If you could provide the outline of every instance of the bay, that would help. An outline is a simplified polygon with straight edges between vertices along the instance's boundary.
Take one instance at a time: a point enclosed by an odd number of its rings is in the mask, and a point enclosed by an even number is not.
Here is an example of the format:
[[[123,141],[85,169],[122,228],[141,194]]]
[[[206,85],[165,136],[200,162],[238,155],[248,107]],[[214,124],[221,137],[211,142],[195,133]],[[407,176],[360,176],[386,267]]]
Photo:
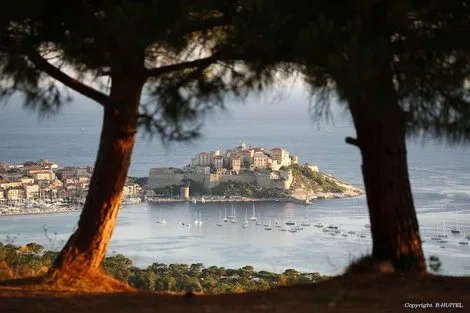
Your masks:
[[[250,264],[259,269],[278,271],[292,267],[302,270],[330,274],[342,272],[347,263],[371,250],[370,236],[366,238],[329,236],[312,227],[296,233],[281,232],[275,229],[270,232],[253,225],[243,230],[240,223],[220,228],[215,225],[219,216],[220,204],[186,204],[153,206],[144,203],[125,208],[120,213],[109,251],[127,255],[138,265],[144,266],[153,262],[178,263],[202,262],[206,265],[237,267]],[[185,166],[197,152],[229,148],[243,143],[270,148],[280,146],[299,156],[302,163],[317,164],[321,169],[359,187],[363,186],[360,168],[360,154],[356,148],[344,143],[344,138],[356,134],[351,122],[340,105],[333,103],[334,124],[314,121],[309,113],[307,95],[297,90],[250,98],[244,103],[228,103],[226,111],[219,111],[206,118],[202,138],[190,144],[173,144],[164,147],[159,141],[140,135],[136,143],[130,173],[134,176],[147,176],[150,167]],[[425,239],[424,249],[427,256],[437,255],[443,263],[443,273],[459,275],[469,274],[470,251],[468,247],[456,244],[463,235],[450,237],[445,249],[428,238],[444,225],[448,229],[456,224],[470,235],[470,161],[468,147],[452,147],[433,141],[428,141],[423,145],[417,140],[408,140],[408,149],[410,176],[422,234]],[[75,101],[62,109],[57,116],[38,120],[36,113],[23,110],[17,98],[0,108],[0,161],[16,163],[45,158],[63,165],[87,166],[93,164],[98,144],[102,113],[100,107],[76,95]],[[7,242],[7,236],[16,243],[41,242],[57,250],[72,232],[78,219],[77,213],[34,216],[0,217],[0,241]],[[350,199],[317,201],[307,208],[309,219],[338,224],[346,230],[366,231],[363,226],[368,220],[365,197]],[[257,209],[262,215],[273,219],[294,213],[301,219],[305,214],[305,207],[292,204],[278,203],[257,204]],[[193,216],[198,209],[206,219],[202,226],[188,229],[176,224],[179,220]],[[160,207],[168,222],[165,226],[157,224]],[[238,214],[241,218],[245,207],[240,205]],[[45,237],[44,225],[50,237],[57,237],[50,240]]]

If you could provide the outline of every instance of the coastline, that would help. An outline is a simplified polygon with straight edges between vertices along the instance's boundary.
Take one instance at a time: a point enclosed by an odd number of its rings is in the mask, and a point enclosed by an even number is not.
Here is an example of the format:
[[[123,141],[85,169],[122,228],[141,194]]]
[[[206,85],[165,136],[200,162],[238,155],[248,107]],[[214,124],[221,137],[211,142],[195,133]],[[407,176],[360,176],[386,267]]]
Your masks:
[[[199,197],[195,197],[191,199],[180,199],[158,198],[148,199],[141,202],[156,203],[162,203],[166,204],[173,203],[187,203],[187,202],[196,204],[213,203],[234,203],[257,202],[291,203],[307,205],[311,205],[314,203],[309,200],[332,200],[337,199],[350,198],[363,195],[363,191],[356,194],[346,193],[337,194],[331,193],[319,195],[309,198],[297,198],[292,196],[283,198],[248,198],[244,197],[236,198],[217,198],[213,196]],[[20,212],[16,211],[11,213],[7,212],[1,212],[0,217],[13,216],[21,216],[38,215],[55,214],[59,213],[62,214],[67,213],[80,212],[82,208],[62,207],[60,208],[52,208],[42,211],[26,211]],[[121,208],[127,206],[125,205],[140,203],[135,201],[127,203],[123,203]]]
[[[1,217],[12,216],[20,216],[39,215],[43,215],[61,213],[61,214],[65,213],[69,213],[78,212],[82,210],[80,209],[75,209],[71,208],[69,209],[52,210],[44,211],[36,211],[20,212],[4,213],[0,213],[0,219]]]
[[[52,214],[61,213],[59,214],[68,213],[79,212],[83,209],[81,207],[77,207],[65,206],[61,206],[57,206],[49,207],[43,210],[37,209],[33,211],[27,206],[14,207],[12,208],[16,209],[11,212],[5,211],[0,211],[0,218],[6,216],[18,216],[41,215]],[[142,202],[132,198],[130,199],[126,199],[121,202],[121,208],[122,208],[130,204],[134,204]]]

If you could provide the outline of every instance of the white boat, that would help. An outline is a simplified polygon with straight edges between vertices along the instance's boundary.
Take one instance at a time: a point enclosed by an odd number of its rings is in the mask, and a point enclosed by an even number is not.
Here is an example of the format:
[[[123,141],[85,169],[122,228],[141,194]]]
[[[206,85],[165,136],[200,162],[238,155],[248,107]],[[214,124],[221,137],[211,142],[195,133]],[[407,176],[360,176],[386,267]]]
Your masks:
[[[227,216],[228,219],[234,219],[235,218],[234,211],[234,207],[232,203],[231,207],[231,211],[232,211],[231,215]]]
[[[370,224],[365,224],[364,227],[369,228],[371,228]]]
[[[195,221],[194,219],[194,224],[198,225],[199,224],[198,215],[198,210],[196,213]]]
[[[203,223],[202,218],[202,210],[200,210],[199,213],[199,218],[198,225],[200,225],[200,227]]]
[[[260,219],[261,221],[260,213],[258,213],[258,218],[256,222],[254,223],[259,226],[263,224],[261,223]]]
[[[224,222],[228,222],[229,220],[227,217],[227,210],[225,207],[225,215],[223,221]]]
[[[266,225],[265,223],[265,228],[263,229],[268,230],[272,230],[272,227],[270,225],[270,221],[269,219]]]
[[[461,240],[457,243],[460,245],[467,245],[469,244],[467,240]],[[464,233],[464,238],[466,239],[470,239],[470,236],[465,234],[467,233],[465,231]]]
[[[245,216],[245,220],[243,225],[242,228],[247,228],[249,223],[248,224],[247,211],[247,207],[246,209]]]
[[[293,227],[294,228],[290,228],[288,231],[292,233],[296,233],[297,231],[297,229]]]
[[[162,209],[160,208],[159,220],[156,222],[162,224],[166,224],[167,222],[166,220],[162,218]]]
[[[237,223],[236,214],[236,209],[234,209],[233,212],[233,217],[231,219],[231,223]]]
[[[455,226],[450,230],[452,234],[460,234],[460,231],[458,227],[457,220],[457,210],[456,212],[456,217]]]
[[[305,211],[305,216],[304,220],[301,224],[301,226],[310,226],[310,222],[309,221],[307,211],[307,207]]]
[[[255,212],[255,205],[253,201],[252,212],[252,216],[248,219],[251,221],[257,221],[257,218]]]
[[[286,225],[292,226],[295,225],[295,218],[294,214],[292,214],[291,219],[286,221],[285,224]]]
[[[215,225],[220,227],[221,225],[222,227],[222,220],[223,222],[222,217],[221,211],[219,208],[219,222]]]

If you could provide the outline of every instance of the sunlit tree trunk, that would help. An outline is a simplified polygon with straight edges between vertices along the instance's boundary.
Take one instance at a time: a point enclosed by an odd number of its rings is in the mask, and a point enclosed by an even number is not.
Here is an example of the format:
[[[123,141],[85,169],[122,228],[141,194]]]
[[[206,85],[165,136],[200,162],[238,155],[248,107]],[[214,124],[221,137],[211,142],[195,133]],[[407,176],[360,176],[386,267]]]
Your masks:
[[[367,86],[362,90],[353,91],[354,96],[350,97],[349,102],[357,134],[357,140],[351,142],[360,148],[362,156],[362,170],[365,186],[369,211],[373,245],[372,258],[391,262],[397,271],[426,271],[426,266],[421,243],[417,218],[410,183],[408,172],[406,144],[406,114],[398,104],[392,83],[391,77],[378,76],[384,78],[380,82]]]
[[[137,117],[141,94],[144,80],[122,76],[113,76],[109,99],[109,103],[105,104],[103,123],[98,153],[85,204],[78,223],[78,227],[58,256],[49,274],[63,276],[79,276],[89,274],[99,270],[106,253],[109,241],[113,231],[120,206],[123,189],[126,180],[135,138]]]

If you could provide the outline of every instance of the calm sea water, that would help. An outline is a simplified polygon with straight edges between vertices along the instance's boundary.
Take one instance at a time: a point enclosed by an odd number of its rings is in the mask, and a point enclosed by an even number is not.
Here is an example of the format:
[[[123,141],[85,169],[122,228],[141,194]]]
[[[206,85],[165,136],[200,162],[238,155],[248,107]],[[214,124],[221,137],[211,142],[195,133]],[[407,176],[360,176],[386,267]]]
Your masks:
[[[223,204],[196,204],[150,205],[144,203],[122,209],[108,253],[122,253],[132,258],[135,263],[144,266],[154,262],[202,262],[206,265],[236,267],[251,264],[260,269],[280,271],[290,267],[325,273],[340,273],[347,263],[371,250],[370,238],[330,236],[313,227],[306,228],[298,233],[281,232],[276,229],[265,231],[263,227],[252,225],[244,230],[239,223],[216,227]],[[335,124],[313,121],[308,110],[307,98],[296,90],[292,93],[247,100],[245,104],[229,103],[227,111],[217,112],[207,118],[202,138],[190,144],[173,144],[164,148],[158,140],[151,141],[141,136],[136,143],[130,175],[146,176],[151,167],[184,166],[198,152],[230,148],[243,142],[269,148],[281,145],[300,157],[301,161],[319,165],[320,169],[362,188],[359,150],[344,143],[344,138],[356,134],[350,121],[339,106],[333,105]],[[456,275],[470,274],[470,247],[458,245],[464,234],[449,237],[449,243],[443,248],[429,240],[429,236],[444,227],[448,229],[456,224],[470,235],[470,151],[464,147],[453,148],[431,141],[423,145],[419,142],[408,141],[410,176],[421,229],[426,240],[424,247],[426,255],[437,255],[442,259],[444,273]],[[53,118],[39,119],[35,113],[22,110],[21,104],[14,100],[0,109],[0,161],[15,163],[44,158],[66,165],[93,165],[98,143],[102,113],[98,106],[77,96],[75,102],[63,108],[62,112]],[[317,201],[311,206],[307,207],[284,203],[260,204],[256,207],[262,218],[303,218],[305,214],[314,222],[320,219],[326,224],[335,223],[345,230],[364,232],[368,217],[364,197],[350,199]],[[59,248],[74,229],[78,218],[78,213],[49,215],[4,217],[0,218],[0,241],[6,241],[8,235],[17,243],[35,241],[43,243],[49,248]],[[176,222],[195,218],[196,211],[201,211],[204,222],[201,227],[183,227]],[[243,219],[245,204],[236,205],[239,221]],[[169,223],[162,225],[155,223],[161,214]],[[45,236],[44,227],[48,229],[49,239]]]

